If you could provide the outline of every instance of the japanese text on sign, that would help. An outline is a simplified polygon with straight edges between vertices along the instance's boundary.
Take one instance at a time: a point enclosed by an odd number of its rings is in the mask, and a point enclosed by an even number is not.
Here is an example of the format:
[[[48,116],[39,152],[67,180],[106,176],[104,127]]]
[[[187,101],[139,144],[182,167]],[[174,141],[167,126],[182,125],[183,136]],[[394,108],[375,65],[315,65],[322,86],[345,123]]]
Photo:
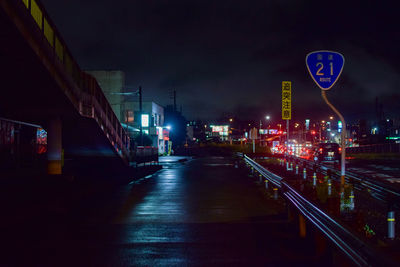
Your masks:
[[[291,82],[289,81],[283,81],[282,84],[282,119],[285,120],[290,120],[291,118]]]

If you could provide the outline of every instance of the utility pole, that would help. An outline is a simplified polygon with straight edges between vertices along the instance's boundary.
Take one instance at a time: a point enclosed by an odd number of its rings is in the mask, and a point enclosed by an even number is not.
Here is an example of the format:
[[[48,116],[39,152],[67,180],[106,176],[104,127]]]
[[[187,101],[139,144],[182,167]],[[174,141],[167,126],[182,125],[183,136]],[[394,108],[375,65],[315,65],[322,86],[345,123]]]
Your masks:
[[[319,124],[319,142],[322,142],[322,126],[323,125]]]
[[[174,96],[173,94],[174,102],[174,112],[178,111],[177,110],[176,101],[176,91],[174,88]]]
[[[140,144],[142,147],[143,143],[143,134],[142,117],[142,111],[143,113],[142,106],[142,89],[140,85],[139,88],[139,112],[140,120],[139,118],[140,124]]]

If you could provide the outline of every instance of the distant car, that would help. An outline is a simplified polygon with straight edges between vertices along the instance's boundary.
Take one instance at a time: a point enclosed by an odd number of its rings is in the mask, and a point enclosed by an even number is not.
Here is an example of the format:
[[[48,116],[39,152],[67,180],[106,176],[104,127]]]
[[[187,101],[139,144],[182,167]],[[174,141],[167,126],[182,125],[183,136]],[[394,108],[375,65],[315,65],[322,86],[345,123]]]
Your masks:
[[[313,153],[313,160],[316,162],[329,162],[327,161],[334,162],[340,162],[340,156],[341,150],[340,146],[336,143],[320,143],[314,148]]]
[[[310,159],[312,153],[312,149],[307,147],[304,147],[300,150],[299,157],[306,159]]]
[[[311,148],[312,146],[312,142],[308,141],[307,140],[304,144],[304,147]]]

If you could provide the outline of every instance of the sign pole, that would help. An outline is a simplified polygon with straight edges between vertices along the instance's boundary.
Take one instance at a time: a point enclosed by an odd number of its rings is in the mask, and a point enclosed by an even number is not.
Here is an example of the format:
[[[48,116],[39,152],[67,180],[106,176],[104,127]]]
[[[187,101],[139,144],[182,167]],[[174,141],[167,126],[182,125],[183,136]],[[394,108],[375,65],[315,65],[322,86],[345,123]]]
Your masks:
[[[315,51],[310,53],[306,56],[306,65],[309,72],[312,78],[321,90],[322,97],[328,106],[338,115],[342,122],[343,126],[341,134],[341,184],[343,189],[345,182],[345,169],[346,137],[346,123],[341,113],[331,104],[327,98],[325,91],[331,89],[336,82],[340,76],[343,70],[344,62],[344,58],[342,54],[332,51],[323,50],[319,51]]]
[[[321,93],[322,97],[326,103],[338,116],[343,123],[341,135],[341,149],[342,147],[341,156],[341,185],[343,186],[345,183],[345,162],[346,146],[345,148],[346,140],[346,123],[343,116],[342,115],[329,101],[324,90],[321,90]]]
[[[287,146],[289,146],[289,118],[287,121]]]

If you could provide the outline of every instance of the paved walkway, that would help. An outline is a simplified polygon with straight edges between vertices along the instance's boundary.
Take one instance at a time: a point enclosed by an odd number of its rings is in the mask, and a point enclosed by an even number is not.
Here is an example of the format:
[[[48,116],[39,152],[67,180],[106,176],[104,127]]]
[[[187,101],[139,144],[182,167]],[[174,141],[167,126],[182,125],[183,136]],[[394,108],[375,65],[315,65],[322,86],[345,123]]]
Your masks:
[[[288,224],[281,211],[274,208],[253,179],[247,176],[245,169],[235,168],[233,159],[212,157],[181,161],[169,160],[162,170],[137,182],[92,196],[84,203],[78,204],[63,219],[45,221],[40,218],[36,222],[23,222],[8,228],[2,228],[4,246],[0,265],[21,264],[32,266],[223,266],[308,265],[317,264],[310,255],[316,249],[304,240],[299,239],[293,225]]]

